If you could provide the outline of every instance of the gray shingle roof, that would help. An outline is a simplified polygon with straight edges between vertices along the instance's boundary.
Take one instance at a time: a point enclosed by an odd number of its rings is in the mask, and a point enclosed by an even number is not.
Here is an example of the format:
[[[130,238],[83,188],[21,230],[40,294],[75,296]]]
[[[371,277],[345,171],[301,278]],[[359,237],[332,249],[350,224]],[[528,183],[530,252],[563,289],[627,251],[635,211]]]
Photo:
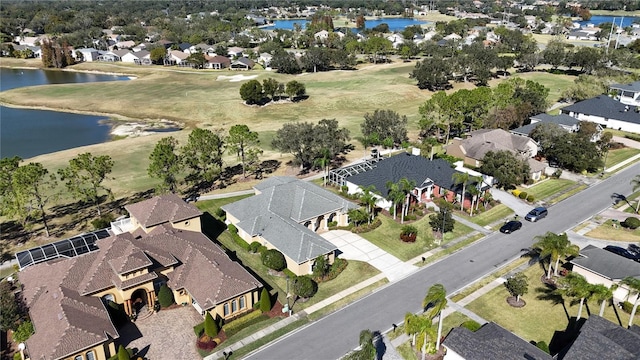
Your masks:
[[[532,139],[512,134],[510,132],[500,129],[483,129],[470,132],[469,137],[461,141],[461,146],[465,151],[465,155],[470,158],[480,160],[490,151],[494,152],[504,150],[509,151],[512,153],[525,152],[529,151],[527,144],[534,141]]]
[[[591,315],[583,325],[578,336],[567,351],[561,358],[564,360],[589,360],[612,359],[622,360],[629,359],[636,359],[640,358],[640,335],[630,330],[624,328],[596,315]]]
[[[580,251],[580,256],[570,261],[575,265],[579,266],[613,280],[619,280],[629,276],[640,277],[640,264],[634,261],[592,245],[589,245]]]
[[[611,89],[615,89],[619,90],[635,92],[640,92],[640,81],[638,81],[628,84],[614,84],[610,86]]]
[[[451,330],[442,344],[466,359],[532,359],[530,360],[539,359],[553,359],[550,355],[505,329],[494,323],[487,323],[474,333],[464,327],[458,327]]]
[[[544,113],[542,113],[531,117],[529,117],[533,120],[537,120],[540,124],[541,122],[548,123],[554,123],[560,125],[573,126],[579,124],[580,120],[565,114],[551,115]]]
[[[401,154],[386,158],[378,162],[375,168],[359,174],[347,177],[345,181],[364,187],[373,185],[382,196],[386,197],[388,193],[386,185],[387,181],[397,182],[403,178],[414,181],[418,187],[429,178],[437,185],[447,189],[456,191],[460,187],[453,184],[453,174],[458,172],[446,161],[442,159],[430,160],[421,156],[417,156],[406,153]]]
[[[633,123],[640,124],[640,113],[635,112],[633,106],[628,107],[628,111],[625,111],[628,106],[605,95],[600,95],[593,98],[589,99],[561,108],[561,112],[565,114],[571,112],[601,117],[609,119],[613,119]]]
[[[334,212],[345,212],[358,206],[336,195],[313,184],[290,177],[274,177],[266,180],[254,187],[260,194],[221,207],[240,221],[235,225],[252,236],[260,236],[268,241],[284,254],[298,263],[304,262],[337,249],[334,245],[301,224],[308,220],[318,216]]]

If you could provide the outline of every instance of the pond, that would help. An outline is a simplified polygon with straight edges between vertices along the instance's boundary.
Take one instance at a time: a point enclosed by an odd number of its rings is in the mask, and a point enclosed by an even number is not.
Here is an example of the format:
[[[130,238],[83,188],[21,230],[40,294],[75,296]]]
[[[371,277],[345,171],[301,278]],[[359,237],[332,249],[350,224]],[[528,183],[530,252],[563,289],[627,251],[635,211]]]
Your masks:
[[[12,108],[0,106],[0,157],[7,157],[18,156],[25,158],[72,148],[104,142],[110,139],[110,126],[104,123],[105,117],[52,111]],[[0,91],[29,86],[52,84],[75,83],[128,80],[128,77],[122,76],[62,71],[51,71],[28,69],[16,69],[0,68]]]
[[[620,26],[622,20],[622,28],[630,26],[635,22],[640,24],[640,17],[636,17],[628,16],[630,17],[613,16],[593,15],[590,20],[586,21],[579,21],[578,23],[582,26],[589,25],[587,24],[592,24],[596,26],[603,23],[609,22],[611,23],[615,21],[616,26]]]
[[[375,27],[385,22],[389,27],[390,31],[403,31],[407,26],[428,24],[430,22],[417,20],[411,18],[380,18],[382,19],[370,20],[365,20],[365,28],[370,29]],[[304,29],[309,22],[307,19],[294,19],[292,20],[276,20],[272,26],[264,27],[266,29],[281,29],[294,30],[294,23],[300,24]],[[334,27],[340,27],[345,25],[344,23],[334,22]],[[352,27],[352,31],[356,32],[358,30]]]

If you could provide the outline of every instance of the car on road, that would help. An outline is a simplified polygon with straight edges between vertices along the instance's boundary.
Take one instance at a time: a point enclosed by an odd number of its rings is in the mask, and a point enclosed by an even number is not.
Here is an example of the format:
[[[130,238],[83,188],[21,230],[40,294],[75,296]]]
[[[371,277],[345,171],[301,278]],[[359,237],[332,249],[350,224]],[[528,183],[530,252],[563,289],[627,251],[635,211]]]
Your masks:
[[[627,250],[629,252],[637,256],[640,256],[640,246],[635,244],[629,244]]]
[[[513,220],[506,223],[501,227],[499,231],[506,234],[509,234],[520,229],[522,227],[522,223],[519,221]]]
[[[616,254],[624,257],[630,259],[640,262],[640,256],[638,256],[633,253],[622,247],[610,245],[607,246],[603,248],[606,250]]]
[[[548,210],[544,207],[537,207],[533,209],[525,216],[525,220],[532,222],[535,222],[547,216],[548,214]]]

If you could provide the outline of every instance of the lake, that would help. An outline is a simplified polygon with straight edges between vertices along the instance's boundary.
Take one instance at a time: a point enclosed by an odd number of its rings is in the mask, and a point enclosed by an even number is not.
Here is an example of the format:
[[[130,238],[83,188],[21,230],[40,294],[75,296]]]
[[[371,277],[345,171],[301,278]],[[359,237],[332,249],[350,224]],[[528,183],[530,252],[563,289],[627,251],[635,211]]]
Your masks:
[[[412,18],[381,18],[383,19],[369,20],[365,20],[365,26],[368,30],[385,22],[389,27],[390,31],[403,31],[407,26],[427,24],[430,22],[416,20]],[[273,25],[262,28],[271,29],[281,29],[294,30],[294,23],[299,23],[304,29],[309,21],[305,19],[297,19],[293,20],[276,20]],[[339,27],[344,26],[344,23],[334,22],[334,27]],[[356,31],[358,30],[352,27],[352,31]]]
[[[640,17],[634,17],[630,16],[626,17],[616,16],[611,16],[593,15],[590,20],[586,21],[582,21],[578,22],[581,26],[589,25],[587,24],[592,24],[596,26],[602,23],[611,22],[615,21],[616,26],[620,26],[620,22],[622,19],[622,27],[626,27],[630,26],[635,22],[640,22]]]
[[[12,108],[0,106],[0,157],[6,157],[19,156],[26,159],[34,156],[82,146],[104,142],[110,139],[110,126],[104,123],[105,117],[50,111]],[[0,91],[29,86],[52,84],[75,83],[128,80],[128,77],[121,76],[61,71],[49,71],[41,70],[0,68]]]

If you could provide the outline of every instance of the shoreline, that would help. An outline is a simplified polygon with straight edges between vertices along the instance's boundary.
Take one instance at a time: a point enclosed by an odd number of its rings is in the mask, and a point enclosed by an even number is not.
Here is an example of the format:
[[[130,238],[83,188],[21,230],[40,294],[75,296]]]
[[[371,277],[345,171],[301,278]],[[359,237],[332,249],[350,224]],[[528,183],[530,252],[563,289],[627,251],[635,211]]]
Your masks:
[[[19,109],[50,111],[93,116],[105,117],[105,119],[101,119],[100,123],[108,124],[110,127],[109,133],[110,137],[106,142],[115,140],[122,137],[137,137],[156,134],[164,131],[154,131],[164,129],[175,129],[176,132],[186,128],[184,124],[177,121],[165,119],[147,119],[133,118],[114,113],[106,113],[68,109],[59,109],[43,106],[29,106],[13,104],[4,102],[0,102],[0,106]]]

